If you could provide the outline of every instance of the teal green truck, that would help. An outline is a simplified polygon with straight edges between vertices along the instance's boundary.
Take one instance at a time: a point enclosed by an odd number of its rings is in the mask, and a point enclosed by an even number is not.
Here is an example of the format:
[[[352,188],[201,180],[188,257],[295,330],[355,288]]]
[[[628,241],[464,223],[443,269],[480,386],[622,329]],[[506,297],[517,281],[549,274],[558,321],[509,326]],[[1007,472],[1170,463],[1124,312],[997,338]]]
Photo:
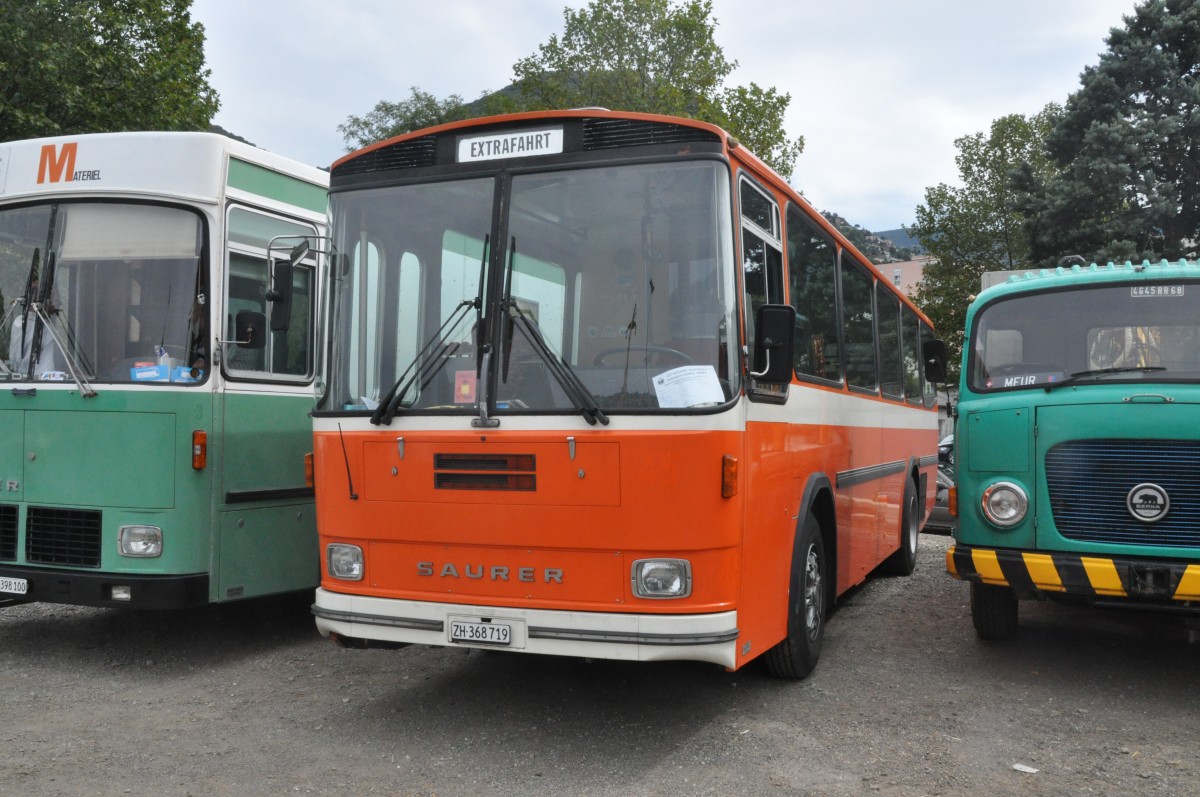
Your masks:
[[[1058,598],[1075,603],[1200,613],[1200,262],[1166,262],[1078,267],[1023,273],[982,291],[968,309],[955,428],[957,530],[946,560],[949,574],[970,583],[972,620],[981,639],[1005,639],[1017,633],[1019,601]]]

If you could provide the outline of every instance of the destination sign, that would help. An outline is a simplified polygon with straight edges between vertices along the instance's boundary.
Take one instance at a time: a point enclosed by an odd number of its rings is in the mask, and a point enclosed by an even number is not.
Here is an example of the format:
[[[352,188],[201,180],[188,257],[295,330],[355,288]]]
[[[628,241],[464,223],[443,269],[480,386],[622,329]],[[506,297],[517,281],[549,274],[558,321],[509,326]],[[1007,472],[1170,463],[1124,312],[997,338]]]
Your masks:
[[[561,127],[545,128],[493,133],[483,135],[462,137],[458,140],[457,161],[461,163],[520,157],[528,157],[563,153],[563,131]]]

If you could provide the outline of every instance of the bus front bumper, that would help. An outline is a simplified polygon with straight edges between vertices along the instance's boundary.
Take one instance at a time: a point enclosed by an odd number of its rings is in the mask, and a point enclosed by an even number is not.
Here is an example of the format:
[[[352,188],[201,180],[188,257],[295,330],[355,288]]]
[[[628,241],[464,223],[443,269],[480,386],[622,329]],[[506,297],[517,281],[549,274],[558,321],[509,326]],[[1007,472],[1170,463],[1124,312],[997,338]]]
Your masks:
[[[1168,603],[1200,601],[1200,562],[1130,557],[1112,557],[1060,552],[1042,552],[957,545],[946,551],[947,572],[956,578],[1011,588],[1020,599],[1033,599],[1048,595],[1071,595],[1091,598],[1104,603],[1151,601]]]
[[[86,572],[36,567],[0,565],[0,582],[6,585],[0,597],[18,603],[45,602],[85,606],[145,609],[177,609],[204,605],[209,602],[209,576],[205,573],[167,576],[157,575],[148,576],[106,572]],[[124,599],[115,596],[129,596]]]
[[[408,644],[485,648],[537,654],[634,661],[688,660],[710,662],[732,670],[737,666],[737,611],[695,615],[665,614],[630,614],[523,609],[400,600],[341,594],[318,588],[312,610],[320,633],[348,646],[398,646]],[[462,639],[464,631],[505,641],[471,641]],[[505,632],[486,634],[490,626],[506,626]]]

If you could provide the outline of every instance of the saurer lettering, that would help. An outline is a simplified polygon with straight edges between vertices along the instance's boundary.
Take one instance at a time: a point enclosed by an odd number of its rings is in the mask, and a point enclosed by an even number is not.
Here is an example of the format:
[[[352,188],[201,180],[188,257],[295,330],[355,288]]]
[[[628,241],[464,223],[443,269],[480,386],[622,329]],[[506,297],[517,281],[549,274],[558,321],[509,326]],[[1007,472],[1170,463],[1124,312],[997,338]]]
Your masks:
[[[514,581],[531,583],[537,581],[539,572],[543,583],[563,583],[563,569],[526,567],[510,568],[506,566],[500,566],[468,563],[460,565],[453,563],[444,563],[439,565],[430,561],[417,562],[417,576],[498,581]]]

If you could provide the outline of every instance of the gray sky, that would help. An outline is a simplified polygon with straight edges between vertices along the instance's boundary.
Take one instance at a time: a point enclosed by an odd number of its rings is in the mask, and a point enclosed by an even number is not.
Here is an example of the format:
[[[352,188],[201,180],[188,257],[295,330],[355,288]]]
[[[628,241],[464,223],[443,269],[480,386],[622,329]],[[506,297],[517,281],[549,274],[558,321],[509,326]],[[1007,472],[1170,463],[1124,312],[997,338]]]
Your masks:
[[[740,65],[725,84],[771,86],[792,96],[786,122],[788,136],[804,135],[807,144],[791,181],[818,209],[835,211],[867,229],[884,230],[910,224],[928,186],[956,182],[954,138],[986,130],[994,119],[1010,113],[1032,114],[1076,90],[1083,67],[1096,64],[1109,31],[1137,6],[1133,0],[846,0],[713,0],[717,44]],[[582,8],[583,0],[193,0],[192,17],[206,27],[206,56],[222,106],[215,123],[265,149],[319,166],[327,166],[347,149],[336,127],[350,115],[367,114],[379,100],[406,100],[413,85],[440,98],[456,93],[469,100],[510,83],[513,64],[563,29],[563,7]]]

